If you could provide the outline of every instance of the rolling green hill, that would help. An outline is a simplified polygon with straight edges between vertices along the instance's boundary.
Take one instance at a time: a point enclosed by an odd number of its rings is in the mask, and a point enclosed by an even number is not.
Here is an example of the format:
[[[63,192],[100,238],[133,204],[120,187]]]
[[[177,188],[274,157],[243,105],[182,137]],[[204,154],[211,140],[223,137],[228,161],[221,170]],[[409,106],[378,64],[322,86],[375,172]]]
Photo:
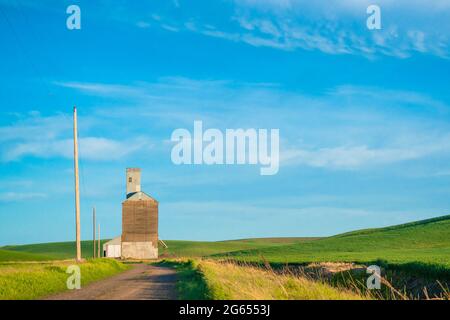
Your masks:
[[[280,247],[269,247],[258,249],[243,250],[225,254],[227,256],[248,261],[260,261],[262,257],[272,263],[295,263],[322,262],[326,261],[335,262],[355,262],[366,263],[381,260],[389,264],[400,265],[414,264],[431,265],[450,271],[450,215],[391,227],[356,231],[317,240],[287,245]],[[222,254],[217,256],[226,256]]]
[[[389,264],[425,266],[428,271],[431,265],[435,268],[450,273],[450,215],[437,218],[384,228],[360,230],[346,233],[326,238],[282,238],[250,239],[214,242],[176,241],[167,241],[168,249],[160,248],[160,255],[168,257],[174,256],[181,257],[226,257],[254,262],[259,262],[263,258],[273,264],[301,264],[313,262],[352,262],[369,263],[375,261],[382,260]],[[73,242],[10,246],[0,248],[0,261],[22,260],[63,259],[73,258],[75,254],[75,247]],[[92,241],[83,241],[82,245],[84,257],[90,257],[92,253]]]
[[[0,248],[0,261],[27,261],[34,260],[38,261],[47,260],[61,260],[75,258],[75,242],[61,242],[59,243],[48,243],[24,245],[6,246]],[[93,250],[92,249],[93,244],[92,241],[82,241],[82,256],[85,258],[91,258]],[[108,240],[102,240],[101,245]],[[28,254],[29,259],[26,258]]]
[[[43,255],[25,252],[20,252],[8,250],[0,250],[0,262],[3,261],[43,261],[52,260],[52,257],[50,257]]]
[[[169,248],[167,250],[160,245],[160,254],[169,256],[190,257],[200,257],[218,254],[230,253],[236,251],[254,249],[260,249],[270,247],[278,247],[291,244],[299,243],[307,241],[311,241],[319,238],[260,238],[256,239],[247,239],[212,242],[183,241],[171,240],[165,241]]]
[[[314,238],[266,238],[262,239],[251,239],[211,242],[183,241],[171,240],[165,241],[169,248],[168,250],[160,246],[160,254],[168,256],[198,257],[249,249],[264,248],[274,246],[278,246],[310,240]],[[52,260],[72,259],[75,255],[75,242],[61,242],[59,243],[50,243],[10,246],[0,247],[0,261]],[[82,241],[82,256],[89,259],[92,255],[92,241]],[[102,240],[102,244],[108,240]]]

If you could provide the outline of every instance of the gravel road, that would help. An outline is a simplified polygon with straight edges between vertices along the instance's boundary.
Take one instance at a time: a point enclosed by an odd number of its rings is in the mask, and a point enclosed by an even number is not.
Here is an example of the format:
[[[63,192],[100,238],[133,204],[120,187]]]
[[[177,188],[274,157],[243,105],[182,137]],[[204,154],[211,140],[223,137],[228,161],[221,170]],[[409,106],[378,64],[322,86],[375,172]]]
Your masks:
[[[144,264],[135,264],[132,269],[107,279],[90,284],[85,287],[78,290],[67,291],[63,293],[48,297],[47,300],[173,300],[177,298],[175,284],[176,286],[176,273],[173,269],[169,268]]]

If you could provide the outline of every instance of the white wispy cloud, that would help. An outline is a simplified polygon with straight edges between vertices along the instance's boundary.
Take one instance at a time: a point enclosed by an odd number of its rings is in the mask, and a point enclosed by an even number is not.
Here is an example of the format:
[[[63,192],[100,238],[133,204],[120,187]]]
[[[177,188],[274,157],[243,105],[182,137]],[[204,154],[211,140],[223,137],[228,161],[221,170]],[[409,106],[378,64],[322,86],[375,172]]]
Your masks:
[[[124,157],[143,148],[150,148],[151,144],[143,139],[133,140],[131,144],[129,141],[125,142],[117,141],[110,139],[95,137],[79,138],[80,158],[88,160],[96,160],[107,161],[116,160]],[[17,160],[27,156],[42,158],[47,158],[61,157],[69,159],[73,158],[73,140],[69,139],[61,140],[44,140],[25,142],[16,144],[4,151],[2,155],[2,160],[6,162]]]
[[[138,21],[136,24],[137,27],[142,28],[148,28],[152,25],[150,23],[142,21]]]
[[[360,99],[370,100],[378,103],[383,102],[384,105],[395,105],[399,104],[402,105],[419,106],[425,110],[442,112],[443,113],[449,113],[449,105],[428,95],[419,92],[399,90],[392,90],[374,87],[370,87],[349,85],[341,85],[329,90],[328,94],[340,97],[348,97]]]
[[[400,32],[395,25],[379,31],[357,32],[349,28],[339,27],[334,23],[304,24],[289,20],[272,21],[273,18],[255,18],[239,17],[235,19],[241,27],[240,31],[234,32],[218,29],[211,30],[201,25],[190,25],[189,30],[207,36],[225,39],[237,42],[242,42],[255,47],[268,47],[288,51],[293,51],[298,49],[311,51],[315,50],[334,55],[343,54],[361,55],[372,58],[379,54],[401,58],[408,58],[415,52],[432,54],[444,58],[449,56],[448,38],[439,39],[437,35],[430,34],[419,30],[408,30]]]
[[[345,146],[330,148],[320,148],[315,150],[297,149],[285,151],[281,156],[281,162],[290,165],[304,165],[321,168],[344,169],[355,169],[365,167],[370,167],[376,165],[383,165],[418,159],[438,153],[446,150],[450,147],[449,136],[442,141],[434,141],[426,145],[416,145],[413,143],[408,147],[405,146],[396,148],[388,146],[384,148],[370,148],[366,145],[349,147]]]
[[[0,193],[0,202],[12,202],[28,200],[35,199],[42,199],[47,197],[47,195],[43,193],[39,193],[21,192],[2,192],[4,193]]]
[[[256,47],[268,47],[285,51],[306,50],[310,51],[315,50],[334,55],[341,54],[361,55],[371,58],[381,55],[391,56],[399,58],[407,58],[416,53],[434,55],[447,59],[450,55],[450,21],[450,5],[445,1],[430,1],[425,6],[423,1],[377,1],[382,11],[382,30],[370,30],[366,29],[365,21],[368,16],[366,12],[367,7],[373,3],[369,1],[338,1],[268,0],[262,1],[236,0],[234,13],[226,23],[219,23],[201,15],[184,21],[168,16],[159,16],[151,21],[157,25],[172,32],[187,31],[235,42],[241,42]]]
[[[0,160],[4,162],[16,161],[28,156],[47,159],[56,157],[69,158],[73,158],[72,119],[70,115],[58,114],[60,115],[44,117],[39,115],[33,115],[26,117],[11,125],[0,127]],[[124,141],[106,137],[90,136],[84,136],[79,139],[80,157],[87,160],[107,161],[120,159],[140,150],[150,149],[153,145],[148,138],[133,136]],[[89,131],[90,126],[97,120],[88,117],[83,119],[82,124],[83,131]],[[100,91],[104,94],[110,93],[112,89],[105,91]]]
[[[382,55],[404,58],[417,54],[429,54],[444,58],[450,58],[450,5],[448,0],[432,0],[428,1],[418,0],[379,0],[375,4],[381,6],[382,20],[382,30],[371,31],[366,28],[367,8],[374,1],[366,0],[236,0],[213,4],[220,10],[223,5],[222,15],[212,15],[202,7],[188,10],[180,14],[180,3],[175,1],[158,9],[144,10],[145,6],[128,3],[112,7],[104,1],[94,4],[99,17],[110,19],[124,23],[131,23],[139,28],[146,29],[157,26],[170,32],[177,32],[187,31],[235,42],[239,42],[256,47],[268,47],[285,51],[304,50],[315,50],[329,54],[345,54],[360,55],[372,58]],[[38,6],[32,1],[21,1],[21,5],[34,7]],[[0,3],[12,6],[8,1],[4,0]],[[46,6],[52,10],[57,10],[51,6]]]
[[[32,112],[32,113],[20,116],[19,120],[12,125],[8,125],[0,127],[0,142],[12,141],[13,140],[40,139],[51,139],[70,129],[72,125],[71,121],[68,115],[60,114],[47,117],[42,117],[38,114]]]
[[[194,120],[203,120],[207,126],[222,128],[281,128],[281,164],[291,167],[300,166],[347,170],[361,169],[423,159],[437,155],[448,156],[450,147],[450,127],[439,119],[449,116],[450,107],[444,102],[420,93],[379,88],[344,85],[332,88],[317,97],[283,90],[275,84],[245,84],[224,80],[198,80],[179,77],[166,77],[154,83],[142,83],[126,85],[104,84],[79,84],[70,86],[80,91],[106,97],[111,96],[118,97],[123,96],[133,100],[135,104],[126,108],[104,111],[111,116],[126,117],[128,113],[142,118],[157,119],[157,124],[170,128],[181,126],[191,127]],[[420,117],[415,113],[420,110]],[[223,117],[225,110],[228,117]],[[161,137],[165,142],[168,137]]]
[[[290,11],[295,10],[309,10],[313,9],[323,11],[336,11],[355,12],[361,8],[365,8],[374,3],[372,0],[321,0],[317,1],[299,0],[233,0],[237,5],[265,9],[278,9]],[[424,14],[435,11],[450,11],[450,3],[446,0],[432,0],[428,1],[416,0],[379,0],[375,3],[382,7],[389,8],[402,8],[405,10],[420,11]]]
[[[71,82],[54,82],[54,84],[60,86],[68,88],[76,89],[82,91],[86,93],[90,93],[96,95],[100,95],[104,96],[108,95],[112,97],[134,97],[144,92],[141,88],[135,86],[119,85],[115,84],[93,83]]]

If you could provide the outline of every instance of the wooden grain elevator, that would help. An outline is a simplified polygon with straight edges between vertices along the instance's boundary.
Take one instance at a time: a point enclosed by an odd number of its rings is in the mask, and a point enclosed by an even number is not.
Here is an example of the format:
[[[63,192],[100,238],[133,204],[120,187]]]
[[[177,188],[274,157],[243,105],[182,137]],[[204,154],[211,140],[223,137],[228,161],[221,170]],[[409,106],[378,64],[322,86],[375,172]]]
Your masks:
[[[128,168],[126,172],[126,199],[122,204],[122,225],[121,248],[121,253],[122,259],[158,259],[158,202],[150,196],[141,190],[141,170],[137,168]]]

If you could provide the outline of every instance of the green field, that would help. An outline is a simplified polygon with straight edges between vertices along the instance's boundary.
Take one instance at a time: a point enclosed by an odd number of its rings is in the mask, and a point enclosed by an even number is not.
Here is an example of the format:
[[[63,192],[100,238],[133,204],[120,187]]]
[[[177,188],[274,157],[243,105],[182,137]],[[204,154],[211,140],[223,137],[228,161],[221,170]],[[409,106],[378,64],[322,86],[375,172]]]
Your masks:
[[[28,245],[6,246],[0,248],[0,262],[5,261],[32,261],[55,260],[73,259],[75,256],[75,242],[60,242],[58,243],[54,243],[32,244]],[[92,258],[93,252],[93,241],[82,241],[82,256],[87,259]],[[102,244],[109,240],[101,240],[101,249],[103,245]]]
[[[430,286],[438,280],[447,285],[450,279],[450,215],[386,228],[359,230],[325,238],[276,238],[248,239],[212,242],[182,241],[165,241],[169,248],[160,248],[160,256],[166,259],[179,258],[185,262],[186,258],[201,261],[197,270],[189,270],[180,274],[181,279],[185,273],[182,292],[209,292],[213,298],[245,298],[258,297],[270,299],[316,298],[323,294],[325,299],[352,297],[344,292],[350,287],[346,282],[350,279],[341,279],[343,293],[327,286],[318,286],[315,294],[308,296],[311,292],[307,290],[312,284],[294,279],[291,275],[263,274],[265,269],[252,269],[254,265],[268,262],[273,268],[283,265],[304,265],[316,262],[352,262],[364,264],[375,264],[385,267],[389,279],[393,280],[397,288],[402,288],[407,283],[420,281],[416,288],[408,289],[412,296],[418,297],[417,290],[421,290],[421,284]],[[0,285],[8,283],[0,293],[0,297],[25,299],[29,299],[64,289],[60,281],[63,277],[62,266],[58,265],[54,268],[45,260],[57,260],[72,259],[75,255],[75,242],[70,242],[53,243],[0,247]],[[93,280],[119,272],[122,268],[106,265],[96,266],[88,264],[84,268],[90,268]],[[89,258],[92,254],[92,241],[82,241],[83,257]],[[246,267],[235,268],[232,264],[226,264],[230,259],[242,262]],[[267,278],[265,284],[250,275],[249,271]],[[54,281],[55,286],[46,286],[39,282],[40,278]],[[99,275],[94,271],[98,267],[105,268],[103,273],[99,268]],[[362,292],[357,293],[359,298],[366,298]],[[253,290],[258,283],[262,285],[258,290]],[[212,290],[216,283],[220,291]],[[247,295],[237,294],[244,289]],[[22,288],[23,285],[31,285],[31,288]],[[71,262],[54,262],[54,264],[62,264]],[[26,295],[19,295],[25,291]]]
[[[249,239],[213,242],[177,241],[167,241],[168,249],[160,248],[161,257],[206,257],[221,258],[225,257],[253,262],[259,262],[265,260],[273,264],[303,264],[313,262],[351,262],[368,263],[381,260],[388,264],[410,266],[440,272],[449,273],[450,267],[450,215],[431,219],[386,228],[362,230],[347,233],[325,238],[283,238]],[[57,243],[16,246],[9,246],[0,248],[0,261],[23,260],[68,259],[75,257],[74,242]],[[92,253],[92,241],[83,241],[83,255],[88,258]]]
[[[5,261],[43,261],[52,260],[53,258],[49,256],[38,254],[25,252],[6,250],[1,250],[0,248],[0,262]]]
[[[254,249],[270,247],[275,247],[307,241],[316,238],[265,238],[261,239],[251,239],[211,242],[183,241],[171,240],[165,241],[169,248],[168,250],[160,246],[160,254],[163,256],[175,256],[192,257],[207,256],[216,254],[227,253],[240,250]],[[61,242],[59,243],[49,243],[11,246],[7,246],[0,248],[0,261],[29,261],[34,260],[38,261],[47,260],[55,260],[72,259],[75,255],[75,242]],[[92,257],[92,241],[82,241],[82,254],[84,258],[88,258]],[[109,240],[102,240],[102,245]]]
[[[164,256],[191,257],[203,257],[220,254],[226,254],[242,250],[272,248],[277,248],[293,244],[314,240],[319,238],[262,238],[258,239],[247,239],[212,242],[183,241],[171,240],[165,241],[169,248],[167,250],[160,245],[160,254]]]
[[[264,259],[273,264],[303,264],[311,262],[350,262],[367,263],[376,262],[398,267],[406,270],[423,271],[432,276],[433,272],[450,279],[450,216],[436,218],[385,228],[355,231],[327,238],[282,246],[236,251],[225,254],[215,255],[219,257],[225,257],[253,262],[258,262]]]
[[[0,264],[0,300],[26,300],[40,298],[67,290],[67,286],[66,282],[69,275],[66,272],[68,266],[75,263],[72,261],[66,261],[62,262],[52,262]],[[129,266],[115,260],[103,259],[97,259],[95,260],[89,260],[79,265],[82,276],[81,281],[82,287],[91,282],[106,278],[128,269]]]

